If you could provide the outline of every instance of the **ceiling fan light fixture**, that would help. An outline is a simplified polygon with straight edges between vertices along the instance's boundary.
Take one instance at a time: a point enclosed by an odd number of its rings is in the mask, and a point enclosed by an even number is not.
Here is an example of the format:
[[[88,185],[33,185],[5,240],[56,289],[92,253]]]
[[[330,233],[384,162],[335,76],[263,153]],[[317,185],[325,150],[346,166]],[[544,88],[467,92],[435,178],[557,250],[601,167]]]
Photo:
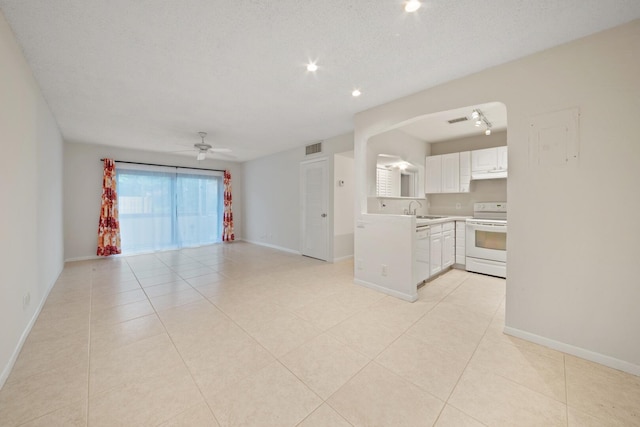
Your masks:
[[[200,151],[197,155],[197,160],[200,161],[205,159],[206,157],[206,152]]]

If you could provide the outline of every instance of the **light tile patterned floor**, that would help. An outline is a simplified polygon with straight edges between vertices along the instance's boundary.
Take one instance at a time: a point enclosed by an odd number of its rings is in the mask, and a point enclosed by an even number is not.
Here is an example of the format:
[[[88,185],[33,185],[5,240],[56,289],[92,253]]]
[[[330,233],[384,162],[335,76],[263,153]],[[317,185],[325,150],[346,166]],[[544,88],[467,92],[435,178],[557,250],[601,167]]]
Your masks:
[[[503,335],[505,280],[453,270],[421,288],[419,302],[407,303],[353,284],[352,262],[330,264],[245,243],[236,243],[170,252],[66,264],[0,395],[0,426],[350,426],[640,426],[640,378]]]

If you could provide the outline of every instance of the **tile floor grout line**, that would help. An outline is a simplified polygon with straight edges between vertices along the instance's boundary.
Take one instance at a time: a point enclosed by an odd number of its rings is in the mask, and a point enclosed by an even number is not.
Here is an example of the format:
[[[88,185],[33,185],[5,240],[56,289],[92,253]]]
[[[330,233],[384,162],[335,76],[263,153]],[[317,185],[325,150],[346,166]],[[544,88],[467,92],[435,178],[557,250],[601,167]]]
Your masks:
[[[374,360],[401,338],[417,323],[430,313],[433,310],[452,292],[460,286],[468,278],[465,278],[453,289],[444,297],[437,302],[434,306],[430,308],[423,314],[408,326],[399,336],[394,339],[385,347],[380,351],[373,356],[372,361]],[[410,383],[414,384],[413,382]]]
[[[280,362],[278,358],[274,355],[266,348],[254,337],[233,319],[228,314],[202,294],[196,287],[192,288],[202,295],[205,301],[210,304],[232,323],[242,330],[245,334],[272,357],[275,359],[259,369],[258,372],[267,366],[276,361]],[[180,352],[174,342],[161,317],[155,309],[155,307],[153,307],[156,314],[163,326],[166,332],[184,363],[192,379],[196,385],[205,402],[219,425],[220,424],[214,412],[199,386]],[[249,377],[249,374],[236,381],[232,384],[227,385],[227,388],[232,386]],[[308,389],[309,387],[304,383],[303,383]],[[188,303],[181,305],[187,305]]]
[[[346,417],[337,410],[339,409],[334,408],[329,401],[330,399],[344,387],[354,378],[358,375],[372,363],[375,361],[371,359],[361,368],[354,374],[341,386],[328,397],[324,402],[326,404],[330,407],[344,419],[352,425],[354,425],[349,421],[348,421]],[[380,365],[378,364],[378,366],[382,366]],[[382,367],[385,369],[387,368]]]
[[[568,427],[569,423],[569,412],[568,391],[567,371],[566,366],[566,356],[563,352],[562,356],[563,358],[563,370],[565,386],[565,403],[566,417],[567,427]]]
[[[238,331],[243,331],[252,342],[256,351],[262,348],[265,353],[271,355],[269,362],[260,369],[263,369],[275,360],[290,373],[294,377],[289,377],[293,382],[293,378],[295,378],[313,393],[308,396],[316,395],[322,402],[314,409],[308,412],[306,416],[302,417],[306,411],[302,411],[299,415],[302,419],[302,421],[291,420],[293,424],[298,423],[298,425],[302,424],[317,411],[319,413],[311,420],[317,420],[324,419],[325,415],[329,419],[333,417],[344,421],[346,425],[358,424],[359,417],[350,412],[346,407],[342,409],[351,415],[356,422],[354,424],[348,420],[329,403],[329,400],[334,399],[334,404],[340,404],[342,400],[338,396],[334,396],[341,391],[346,391],[346,385],[353,381],[358,375],[362,375],[362,371],[373,366],[381,366],[381,365],[376,359],[403,337],[410,337],[409,332],[414,325],[422,320],[439,307],[443,307],[442,303],[444,302],[449,303],[448,297],[454,299],[458,302],[450,302],[458,307],[463,307],[465,302],[465,298],[469,298],[470,304],[474,304],[475,298],[477,297],[481,297],[483,301],[491,303],[494,299],[498,300],[496,291],[500,291],[497,281],[495,284],[489,281],[486,282],[486,287],[487,293],[483,293],[481,289],[477,289],[478,292],[473,291],[466,286],[461,289],[462,285],[466,283],[470,286],[476,282],[471,283],[468,281],[474,277],[466,275],[456,280],[443,280],[442,283],[443,296],[431,307],[426,307],[427,309],[423,314],[419,313],[425,308],[419,307],[408,312],[401,307],[398,309],[394,309],[395,305],[391,304],[382,304],[377,307],[390,308],[389,313],[385,313],[385,324],[394,325],[394,320],[398,320],[396,323],[400,325],[409,324],[406,328],[400,328],[400,335],[394,339],[388,344],[385,345],[386,338],[382,341],[383,345],[383,349],[372,358],[354,349],[352,349],[348,343],[349,340],[342,340],[330,332],[331,328],[325,330],[325,329],[316,328],[319,332],[319,334],[315,334],[314,337],[298,345],[280,357],[277,357],[268,350],[248,332],[233,319],[224,311],[213,302],[215,297],[211,299],[204,297],[203,290],[202,292],[187,281],[186,283],[190,287],[185,287],[185,289],[192,288],[208,302],[206,303],[196,303],[201,305],[195,307],[198,309],[206,309],[206,311],[213,311],[213,309],[217,310],[221,316],[218,323],[229,322],[228,326],[235,325],[232,329],[239,328]],[[152,308],[152,312],[161,323],[162,329],[170,339],[173,346],[176,350],[183,364],[187,369],[193,383],[199,391],[201,396],[207,406],[211,415],[207,415],[208,418],[210,416],[218,422],[216,415],[213,411],[207,400],[204,396],[203,390],[209,390],[205,387],[201,390],[197,382],[195,382],[194,374],[198,374],[195,369],[193,374],[185,362],[185,359],[190,360],[189,354],[189,350],[183,348],[184,353],[180,352],[176,344],[180,342],[179,335],[175,335],[175,342],[173,337],[169,332],[166,325],[171,326],[170,318],[166,317],[167,323],[164,322],[160,315],[170,309],[178,309],[176,312],[176,318],[182,319],[187,311],[186,309],[182,314],[179,309],[179,308],[196,302],[179,303],[179,305],[158,311],[151,303],[151,299],[144,287],[141,286],[140,281],[132,267],[133,264],[129,263],[128,257],[125,257],[125,259],[121,260],[122,264],[105,262],[104,260],[95,260],[84,266],[78,265],[79,269],[71,269],[69,276],[70,281],[74,280],[79,283],[82,288],[86,287],[83,282],[89,279],[87,284],[89,288],[88,299],[87,296],[82,297],[82,301],[88,301],[89,305],[88,310],[86,308],[82,311],[86,312],[83,317],[84,319],[88,319],[88,330],[84,329],[86,334],[87,346],[85,354],[87,355],[88,361],[86,369],[87,371],[87,376],[86,385],[79,377],[80,381],[79,386],[74,387],[75,392],[82,391],[85,387],[87,388],[86,397],[80,396],[77,400],[65,398],[62,402],[64,402],[62,407],[58,406],[54,409],[48,410],[47,408],[46,413],[40,415],[34,419],[25,421],[20,421],[20,423],[29,423],[42,418],[45,422],[50,421],[55,417],[69,416],[72,414],[85,417],[84,425],[87,426],[91,424],[91,415],[92,409],[97,412],[93,417],[98,417],[99,407],[103,404],[96,405],[91,402],[91,396],[88,391],[92,388],[91,384],[95,383],[97,377],[93,379],[91,374],[92,366],[98,368],[99,366],[91,363],[92,356],[102,356],[99,345],[95,346],[92,345],[92,337],[100,335],[101,327],[94,328],[92,322],[92,317],[94,312],[101,316],[100,310],[96,310],[102,303],[101,299],[105,299],[106,303],[106,297],[101,296],[101,291],[103,288],[99,286],[103,281],[102,277],[109,278],[109,280],[105,280],[104,283],[109,282],[108,286],[112,288],[118,287],[119,283],[123,283],[122,278],[126,281],[127,278],[136,280],[136,284],[138,288],[143,290],[143,294],[146,299]],[[300,378],[290,369],[285,365],[284,361],[289,353],[297,351],[322,334],[325,334],[330,337],[334,338],[341,343],[341,348],[348,349],[364,356],[366,359],[362,360],[363,366],[350,376],[343,382],[336,382],[339,386],[336,391],[335,391],[325,399],[321,397],[313,390],[309,384],[313,383],[313,380],[308,383]],[[516,344],[514,344],[514,340],[498,339],[503,336],[498,335],[500,323],[504,323],[502,317],[499,313],[504,309],[504,301],[505,297],[504,292],[501,294],[502,304],[496,308],[488,324],[483,333],[479,336],[479,340],[475,346],[471,348],[472,352],[466,351],[464,352],[470,354],[469,358],[461,371],[451,391],[445,401],[443,406],[438,412],[436,407],[434,410],[429,412],[429,418],[435,417],[434,423],[443,422],[447,419],[449,419],[449,415],[455,415],[455,412],[450,413],[445,410],[447,406],[451,406],[450,411],[459,411],[460,416],[468,416],[470,421],[475,419],[459,408],[449,403],[453,395],[461,397],[457,392],[461,392],[469,383],[468,381],[462,382],[461,380],[464,375],[470,372],[471,368],[476,369],[476,367],[484,369],[486,368],[478,365],[474,360],[476,355],[481,356],[487,349],[500,349],[499,344],[512,346],[516,348],[522,348],[522,351],[530,351],[537,354],[540,352],[539,356],[544,356],[542,359],[546,360],[547,358],[556,360],[555,364],[559,367],[560,361],[556,358],[552,357],[549,353],[545,353],[540,350],[536,351],[539,347],[535,347],[531,348],[527,347],[520,347]],[[328,265],[324,263],[310,265],[306,263],[292,263],[288,269],[273,268],[273,269],[268,268],[269,264],[266,256],[260,258],[259,264],[266,266],[263,270],[269,270],[269,274],[276,279],[273,283],[270,279],[269,283],[275,286],[279,286],[277,278],[282,277],[295,277],[295,273],[291,276],[284,274],[288,271],[294,272],[299,271],[302,278],[305,273],[316,274],[316,272],[321,279],[321,283],[317,283],[318,287],[313,281],[308,281],[304,279],[299,280],[300,288],[299,286],[300,291],[305,293],[300,295],[300,301],[311,301],[311,299],[323,293],[322,284],[329,285],[329,277],[342,271],[342,269],[339,270],[326,267]],[[551,408],[557,406],[556,404],[552,402],[555,398],[546,395],[544,391],[542,392],[531,389],[527,384],[536,387],[536,384],[518,376],[515,377],[516,380],[511,379],[506,377],[504,372],[501,371],[498,366],[498,369],[494,369],[495,378],[501,378],[497,384],[505,380],[504,385],[508,391],[510,388],[509,383],[521,387],[522,392],[533,392],[537,395],[545,398],[546,403],[541,401],[541,405],[546,405]],[[267,300],[269,305],[277,305],[281,307],[283,313],[289,313],[292,315],[291,322],[296,322],[298,318],[305,320],[302,316],[306,310],[287,308],[290,305],[298,301],[298,294],[294,295],[296,299],[295,301],[290,301],[286,299],[288,294],[287,292],[278,292],[278,295],[274,295],[274,298],[260,300],[262,304]],[[172,415],[166,415],[167,419],[166,421],[169,421],[175,418],[179,419],[185,416],[180,414],[188,414],[194,408],[200,408],[204,416],[204,406],[200,406],[202,401],[198,401],[195,404],[197,397],[193,398],[185,401],[179,406],[172,406],[177,413]],[[557,401],[565,405],[565,411],[566,421],[560,425],[571,425],[571,421],[569,419],[569,414],[568,391],[568,375],[567,368],[570,363],[571,365],[571,360],[566,354],[559,352],[563,358],[562,360],[563,372],[565,383],[565,391],[564,389],[565,402]],[[234,305],[228,305],[225,300],[221,300],[229,313],[234,313],[234,317],[244,324],[243,320],[248,316],[253,316],[251,312],[251,306],[238,305],[236,309]],[[154,268],[163,269],[162,265],[167,265],[162,256],[153,253],[150,257],[140,258],[140,262],[135,261],[139,267],[144,269],[140,271],[148,271],[145,266],[156,265]],[[375,314],[375,305],[387,295],[382,295],[380,298],[353,312],[345,310],[350,316],[334,325],[332,328],[349,320],[361,313],[367,312]],[[405,389],[410,384],[411,384],[431,395],[431,393],[418,385],[413,383],[410,376],[405,379],[400,375],[382,366],[380,369],[385,369],[395,376],[403,380]],[[235,264],[245,265],[243,264],[251,265],[249,258],[240,257],[238,261],[231,261],[234,263],[234,267],[228,272],[235,277],[239,274],[235,266]],[[229,247],[224,253],[236,260],[236,254],[242,254],[240,246],[235,246],[231,252],[228,251]],[[258,316],[259,319],[272,319],[273,312],[270,308]],[[147,316],[152,313],[149,313],[143,316],[137,316],[131,319],[116,322],[116,323],[109,322],[108,325],[119,325],[130,321],[136,319]],[[200,256],[204,256],[205,252],[192,252],[190,251],[185,254],[185,260],[189,261],[186,257]],[[331,320],[340,318],[340,311],[336,311],[337,315],[323,315],[322,319],[327,319]],[[120,334],[128,333],[129,327],[116,327],[110,329],[112,329],[121,331]],[[164,420],[165,414],[172,412],[168,406],[164,411],[156,415]],[[369,298],[364,298],[363,294],[355,293],[354,295],[357,300],[367,301]],[[247,384],[255,374],[250,374],[240,380]],[[477,320],[472,313],[476,310],[471,310],[472,306],[470,305],[469,313],[467,317],[472,320]],[[131,311],[128,307],[122,315],[123,318],[137,311]],[[288,343],[296,343],[295,339],[297,335],[286,335],[291,339],[286,342]],[[269,289],[262,288],[266,292],[261,291],[260,294],[268,295],[272,295]],[[31,398],[18,400],[22,405],[22,402],[27,403],[32,402]],[[358,333],[363,332],[356,324],[353,331],[353,332]],[[454,318],[466,316],[462,312],[452,318],[451,322],[455,322]],[[227,283],[227,276],[221,275],[224,278],[221,286],[225,287],[223,283]],[[174,359],[176,364],[176,368],[180,366],[180,361]],[[366,386],[371,386],[375,387],[375,383],[368,382]],[[419,316],[413,321],[410,320],[416,313]],[[38,397],[39,400],[34,400],[35,403],[41,405],[40,399],[42,398]],[[271,410],[276,408],[269,407],[260,409],[263,410]],[[486,313],[486,308],[481,308],[479,312]],[[238,380],[232,384],[235,384],[229,388],[237,387]],[[483,304],[483,307],[488,305],[489,311],[490,311],[492,305],[487,304]],[[439,289],[434,289],[434,295],[441,291]],[[86,413],[81,415],[79,411],[82,408]],[[276,303],[283,302],[287,306],[281,306]],[[93,307],[92,301],[97,301],[96,307]],[[49,403],[49,405],[61,403],[58,401]],[[320,409],[325,403],[328,407],[321,410]],[[472,338],[466,341],[473,342],[477,338]],[[248,405],[247,411],[251,408],[250,402],[245,404]],[[182,411],[178,410],[181,406],[187,408]],[[561,417],[561,407],[559,407],[558,415]],[[247,323],[247,327],[251,327],[254,323]],[[196,415],[199,411],[194,409],[193,415]],[[299,283],[294,281],[288,280],[287,283]],[[215,384],[222,384],[214,378]],[[119,316],[113,316],[109,318],[118,319]],[[239,412],[235,414],[244,415],[244,412]],[[280,371],[281,375],[285,375],[285,371]],[[212,399],[212,404],[216,403],[216,399]],[[189,329],[189,322],[184,325]],[[485,288],[485,282],[482,283],[482,288]],[[355,286],[351,281],[348,285]],[[224,394],[226,390],[230,390],[225,388],[222,392]],[[253,252],[249,251],[248,253],[253,256]],[[344,287],[339,290],[345,290],[348,288]],[[257,283],[261,287],[260,279]],[[493,403],[486,403],[491,407]],[[344,282],[346,287],[347,285],[348,280]],[[94,422],[101,421],[96,418]],[[262,289],[260,288],[255,288],[254,293],[258,289]],[[599,417],[594,416],[594,419],[599,419]],[[485,424],[477,420],[480,424],[484,425]],[[259,269],[254,272],[259,272],[262,270]],[[64,302],[64,298],[58,300]],[[241,297],[240,302],[245,301]],[[273,368],[278,365],[270,365]],[[493,372],[490,368],[487,372]],[[351,279],[353,278],[352,271],[351,272]],[[62,305],[60,308],[66,310]],[[201,336],[197,335],[194,337],[198,338]],[[541,390],[548,390],[545,388],[541,388]],[[452,276],[457,277],[458,273]],[[131,396],[137,395],[134,392]],[[131,410],[133,411],[136,409],[132,407]],[[124,270],[128,267],[128,272]],[[504,286],[504,282],[499,285]],[[438,299],[434,297],[432,301]],[[81,342],[86,340],[81,338]],[[205,359],[205,364],[209,361]],[[457,387],[462,387],[458,391]],[[333,411],[333,415],[331,415],[330,411]],[[212,289],[217,292],[215,287]],[[130,331],[135,332],[140,328],[136,328],[136,331]],[[482,381],[481,376],[478,380]],[[57,325],[56,330],[60,328]],[[435,396],[439,400],[444,400],[439,398]],[[232,287],[233,283],[229,282]],[[235,251],[236,247],[239,251]],[[213,255],[217,257],[221,255]],[[177,277],[181,277],[179,273]],[[80,277],[84,277],[84,279],[80,279]],[[449,283],[453,283],[453,285],[447,284]],[[130,307],[134,309],[138,307]],[[481,349],[481,353],[477,351]],[[229,357],[233,357],[233,355],[229,355]],[[263,278],[263,281],[268,279]],[[322,325],[322,322],[317,323]],[[532,399],[535,396],[531,395]],[[61,412],[54,414],[57,411]],[[165,257],[168,261],[170,259]],[[307,297],[304,296],[306,292]],[[124,299],[129,298],[125,296]],[[195,392],[193,388],[190,389]],[[173,271],[169,266],[168,268]],[[293,364],[292,367],[296,368]],[[406,320],[409,320],[408,324]],[[537,398],[533,400],[537,401]],[[305,377],[307,376],[300,374]],[[462,406],[466,408],[463,404]],[[112,336],[116,337],[117,335]]]
[[[324,401],[322,404],[312,411],[299,422],[295,425],[295,427],[299,427],[310,417],[319,409],[325,404],[340,416],[340,418],[347,422],[350,426],[354,427],[352,426],[354,425],[347,420],[337,411],[332,407],[330,405],[328,402]]]
[[[160,322],[166,334],[183,364],[189,375],[193,383],[197,388],[199,393],[218,425],[221,425],[209,403],[205,397],[203,392],[195,379],[191,370],[185,360],[182,354],[176,345],[174,340],[161,317],[153,304],[149,301],[153,309],[156,316]],[[174,414],[169,418],[160,422],[159,424],[166,422],[195,406],[195,404],[179,414]]]
[[[281,358],[294,351],[321,335],[328,332],[320,330],[320,334],[292,349],[282,356],[278,357],[265,347],[248,331],[239,324],[232,318],[221,308],[207,298],[206,296],[205,299],[224,315],[228,319],[245,333],[271,356],[275,359],[273,360],[278,363],[289,372],[322,401],[322,403],[315,408],[302,420],[298,424],[302,423],[303,421],[325,403],[326,403],[330,406],[327,401],[331,396],[325,400],[319,395],[304,381],[300,378],[282,362]],[[349,381],[373,361],[372,359],[365,355],[370,361],[359,370],[346,381],[345,384]],[[304,320],[289,309],[278,304],[274,303],[290,314],[299,319]],[[233,384],[236,384],[249,377],[247,375]],[[270,362],[270,363],[259,369],[259,371],[265,368],[275,362]],[[338,413],[344,420],[344,416],[338,412],[335,408],[331,408]],[[344,386],[343,384],[338,390]],[[230,387],[233,385],[229,385],[226,387]],[[338,391],[336,390],[332,395]],[[362,353],[355,351],[359,354]]]
[[[88,427],[90,418],[90,402],[91,380],[91,352],[92,348],[91,344],[92,328],[92,323],[93,307],[92,307],[94,282],[93,267],[92,271],[90,283],[89,304],[89,309],[88,342],[87,355],[88,359],[87,366],[87,387],[86,410],[86,421],[85,426]],[[129,263],[125,260],[129,269],[131,270]]]
[[[48,411],[33,418],[26,419],[21,421],[16,425],[19,427],[38,420],[56,412],[57,411],[66,408],[70,405],[68,403],[60,407],[54,408]],[[29,378],[39,374],[35,373],[24,378]],[[87,398],[86,406],[88,411],[88,397]],[[57,279],[52,288],[51,291],[53,291],[53,287],[57,284]],[[90,277],[90,287],[92,280],[90,275]],[[89,296],[91,300],[91,293],[90,291]],[[87,424],[88,422],[88,416],[87,418]],[[86,395],[88,396],[88,391]],[[88,345],[89,348],[89,342]],[[90,310],[90,305],[89,308]],[[90,316],[90,311],[89,314]],[[76,402],[71,402],[74,403]]]
[[[464,282],[468,280],[472,276],[466,276],[460,280],[460,282],[456,285],[440,299],[438,300],[436,304],[432,307],[423,315],[418,319],[394,341],[386,347],[383,351],[387,349],[395,342],[403,336],[407,334],[408,330],[425,317],[439,305],[450,295],[456,290],[461,287]],[[443,400],[444,404],[440,410],[437,417],[432,426],[435,426],[447,405],[449,405],[448,401],[456,387],[469,362],[475,353],[475,349],[474,352],[465,366],[461,373],[452,390],[446,400]],[[427,392],[441,401],[440,397],[436,396],[432,393],[426,390],[421,386],[417,384],[412,381],[408,381],[412,384],[424,391]],[[490,322],[485,332],[478,342],[477,348],[478,347],[490,325]],[[497,312],[500,307],[499,305],[494,312],[493,318]],[[470,417],[477,421],[480,421],[471,416]],[[375,356],[377,358],[382,352]],[[454,270],[452,268],[446,272]],[[465,415],[470,416],[462,411]]]
[[[477,351],[481,343],[490,327],[491,323],[500,309],[502,302],[495,310],[488,324],[478,342],[474,350],[466,364],[464,368],[461,372],[455,384],[451,390],[440,413],[437,418],[439,418],[446,405],[449,405],[455,408],[461,412],[475,420],[480,422],[479,420],[451,404],[449,402],[459,383],[462,377],[468,368],[470,363]],[[482,421],[481,424],[485,424]]]

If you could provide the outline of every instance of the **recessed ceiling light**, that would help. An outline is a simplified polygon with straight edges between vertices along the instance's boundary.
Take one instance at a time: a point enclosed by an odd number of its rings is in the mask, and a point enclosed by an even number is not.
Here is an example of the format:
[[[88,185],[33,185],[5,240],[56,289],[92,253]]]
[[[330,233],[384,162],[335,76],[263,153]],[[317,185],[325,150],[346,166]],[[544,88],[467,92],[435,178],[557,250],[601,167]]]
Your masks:
[[[361,95],[361,91],[358,89],[354,89],[352,92],[352,96],[355,97],[359,97]]]
[[[311,62],[307,64],[307,71],[313,72],[317,71],[318,67],[314,62]]]
[[[421,2],[417,0],[410,0],[406,2],[405,7],[405,11],[409,13],[412,13],[417,11],[421,6]]]

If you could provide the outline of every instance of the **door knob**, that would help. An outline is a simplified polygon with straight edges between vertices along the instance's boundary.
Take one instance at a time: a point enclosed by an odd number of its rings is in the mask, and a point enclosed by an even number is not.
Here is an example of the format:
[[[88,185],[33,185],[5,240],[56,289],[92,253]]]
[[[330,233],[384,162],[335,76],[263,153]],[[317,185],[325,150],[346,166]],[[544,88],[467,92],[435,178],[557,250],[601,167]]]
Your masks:
[[[327,214],[326,213],[322,213],[321,216],[321,217],[325,218],[323,217],[327,217]]]

